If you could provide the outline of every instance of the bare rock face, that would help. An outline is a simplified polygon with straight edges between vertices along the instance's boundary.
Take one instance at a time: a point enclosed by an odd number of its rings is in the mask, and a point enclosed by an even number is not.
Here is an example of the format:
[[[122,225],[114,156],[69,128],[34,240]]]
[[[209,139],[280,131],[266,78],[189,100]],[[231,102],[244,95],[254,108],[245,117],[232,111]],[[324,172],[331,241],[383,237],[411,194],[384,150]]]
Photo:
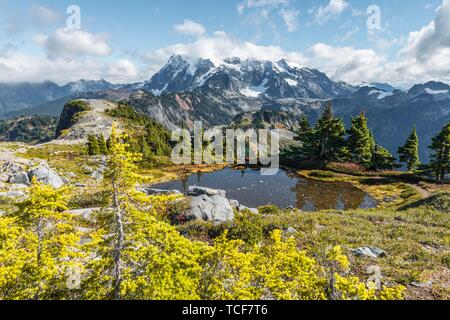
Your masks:
[[[30,184],[30,180],[28,174],[25,172],[20,172],[15,174],[9,178],[9,183],[12,184],[19,184],[28,185]]]
[[[386,256],[386,252],[378,248],[374,247],[363,247],[359,248],[352,250],[352,252],[355,256],[362,257],[374,258],[375,259]]]
[[[26,196],[26,194],[22,191],[18,190],[16,191],[12,190],[14,191],[0,192],[0,197],[13,198],[21,198]]]
[[[63,186],[65,184],[63,180],[56,172],[46,165],[45,164],[41,164],[40,166],[36,168],[31,170],[28,174],[30,180],[31,180],[36,177],[37,181],[38,181],[51,186],[55,188],[59,188]]]
[[[215,223],[222,223],[228,221],[232,221],[234,218],[234,212],[232,208],[228,199],[218,194],[211,197],[205,194],[192,198],[191,205],[191,209],[187,217],[190,220],[198,220],[211,221]]]
[[[21,165],[15,162],[9,161],[5,161],[0,167],[0,181],[3,182],[10,182],[10,179],[14,176],[23,172],[25,168]]]
[[[66,212],[76,217],[81,217],[86,220],[88,221],[92,221],[95,213],[100,211],[103,209],[101,208],[86,208],[82,209],[70,210]]]

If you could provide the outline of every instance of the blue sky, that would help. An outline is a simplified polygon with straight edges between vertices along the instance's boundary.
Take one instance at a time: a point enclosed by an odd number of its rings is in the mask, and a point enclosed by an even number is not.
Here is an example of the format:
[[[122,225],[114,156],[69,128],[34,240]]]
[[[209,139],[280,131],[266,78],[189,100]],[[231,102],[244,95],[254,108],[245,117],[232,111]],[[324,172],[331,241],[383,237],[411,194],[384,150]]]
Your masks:
[[[78,78],[102,78],[115,82],[132,82],[147,79],[164,64],[170,55],[178,53],[219,60],[228,55],[274,60],[284,57],[325,72],[332,78],[353,83],[367,81],[388,81],[403,85],[435,79],[450,82],[450,25],[444,21],[450,17],[450,0],[214,0],[171,0],[85,1],[62,1],[0,0],[0,81],[38,81],[48,79],[61,83]],[[75,4],[81,9],[81,29],[68,30],[66,26],[67,8]],[[380,13],[380,26],[368,30],[367,21],[375,16],[366,12],[370,5],[376,5]]]

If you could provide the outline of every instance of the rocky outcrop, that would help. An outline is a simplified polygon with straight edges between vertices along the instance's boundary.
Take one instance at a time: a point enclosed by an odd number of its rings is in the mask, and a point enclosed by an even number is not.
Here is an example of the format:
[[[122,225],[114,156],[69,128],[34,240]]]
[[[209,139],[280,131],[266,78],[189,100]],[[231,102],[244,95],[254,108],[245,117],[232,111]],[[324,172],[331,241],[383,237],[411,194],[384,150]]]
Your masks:
[[[210,196],[205,194],[191,198],[191,207],[187,215],[188,220],[198,220],[211,221],[214,223],[222,223],[228,221],[232,221],[234,218],[234,212],[232,208],[228,199],[218,194]]]
[[[40,166],[31,170],[28,174],[30,180],[31,180],[35,177],[38,182],[41,182],[47,185],[49,185],[55,188],[59,188],[63,186],[65,184],[62,178],[53,170],[47,165],[45,164],[41,164]]]
[[[118,106],[111,102],[104,100],[93,100],[83,100],[73,101],[67,104],[64,109],[60,119],[58,139],[51,142],[54,143],[65,144],[86,143],[88,135],[92,135],[96,136],[103,135],[106,139],[109,137],[114,120],[115,119],[106,114],[107,110],[116,108]],[[120,130],[120,123],[118,123],[119,127]]]
[[[386,252],[378,248],[374,247],[363,247],[359,248],[351,250],[351,251],[355,256],[362,257],[374,258],[375,259],[386,256]]]
[[[188,194],[191,198],[190,207],[188,211],[185,215],[188,221],[209,221],[215,223],[222,223],[233,220],[235,211],[240,212],[247,210],[258,215],[258,209],[248,208],[242,205],[236,200],[231,200],[226,197],[226,190],[215,189],[197,186],[190,186],[188,189]],[[139,190],[149,195],[168,194],[181,194],[181,192],[174,190],[166,190],[147,188],[141,188]]]
[[[5,161],[0,167],[0,181],[3,182],[10,182],[11,177],[12,177],[23,172],[24,170],[24,166],[15,162],[9,161]]]
[[[12,184],[19,184],[28,185],[30,184],[30,180],[28,174],[24,172],[20,172],[13,175],[9,178],[9,183]]]

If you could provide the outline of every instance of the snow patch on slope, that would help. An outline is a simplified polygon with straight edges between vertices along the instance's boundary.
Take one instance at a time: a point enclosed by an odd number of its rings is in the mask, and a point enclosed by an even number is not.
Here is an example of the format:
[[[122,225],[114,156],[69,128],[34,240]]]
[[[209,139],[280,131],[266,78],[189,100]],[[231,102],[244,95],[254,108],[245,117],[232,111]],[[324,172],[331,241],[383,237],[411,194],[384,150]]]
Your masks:
[[[291,79],[287,78],[289,79],[285,79],[288,84],[293,87],[297,86],[298,85],[298,81]]]
[[[388,92],[376,90],[373,90],[369,92],[369,95],[377,94],[378,95],[377,99],[380,100],[393,95],[395,93],[393,92]]]
[[[448,94],[449,92],[449,90],[434,90],[427,88],[425,88],[425,91],[429,94],[433,95],[444,94]]]
[[[269,80],[266,77],[259,86],[254,86],[247,88],[240,89],[241,94],[242,94],[247,97],[257,98],[260,94],[264,93],[267,89],[267,87],[265,87]]]

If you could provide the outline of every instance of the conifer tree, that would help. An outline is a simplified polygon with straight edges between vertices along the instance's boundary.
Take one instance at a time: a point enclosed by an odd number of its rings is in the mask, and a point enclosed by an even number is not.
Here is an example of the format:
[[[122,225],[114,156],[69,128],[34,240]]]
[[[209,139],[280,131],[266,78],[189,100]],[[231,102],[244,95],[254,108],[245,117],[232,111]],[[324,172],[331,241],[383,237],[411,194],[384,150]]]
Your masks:
[[[198,298],[196,291],[200,279],[201,271],[198,248],[203,246],[192,242],[180,235],[174,227],[160,220],[166,210],[168,203],[177,199],[177,195],[155,196],[149,197],[136,190],[136,185],[142,178],[134,172],[137,168],[135,163],[141,160],[141,155],[131,153],[113,127],[110,142],[111,146],[104,178],[104,188],[108,196],[109,206],[99,213],[97,218],[100,228],[92,235],[94,256],[101,257],[90,262],[89,268],[93,270],[85,283],[88,288],[85,293],[88,299],[192,299]]]
[[[315,146],[317,159],[323,161],[336,161],[341,160],[345,152],[345,127],[342,119],[335,118],[333,112],[332,105],[330,104],[325,108],[314,129],[313,133],[309,135],[307,147],[311,149],[311,146]]]
[[[349,136],[348,138],[347,145],[350,155],[350,159],[352,162],[366,166],[371,162],[372,158],[372,154],[374,147],[374,140],[370,130],[367,125],[367,119],[363,112],[357,117],[352,118],[352,124],[351,128],[347,132]]]
[[[409,171],[415,171],[420,164],[419,155],[419,140],[416,129],[415,127],[410,134],[409,137],[404,146],[403,146],[398,149],[399,158],[400,162],[405,163]]]
[[[430,167],[433,172],[436,179],[440,181],[443,181],[448,173],[450,173],[450,121],[436,137],[432,138],[432,143],[430,147],[429,147],[433,152],[432,156],[431,154]]]
[[[140,153],[141,153],[143,158],[145,159],[149,158],[152,154],[152,151],[149,145],[148,146],[147,138],[144,136],[141,137],[140,149],[141,147]]]
[[[299,124],[299,128],[296,133],[295,140],[303,142],[306,137],[311,130],[311,128],[308,117],[306,115],[302,115],[302,117]]]
[[[99,153],[103,155],[107,155],[108,153],[108,148],[107,143],[105,139],[103,134],[100,134],[98,137],[98,139]]]
[[[66,193],[65,189],[56,190],[49,186],[44,185],[33,180],[32,184],[29,190],[29,197],[18,205],[18,210],[6,219],[0,218],[0,299],[63,299],[69,297],[68,279],[72,269],[82,270],[81,260],[83,256],[79,246],[80,236],[76,231],[72,216],[64,212],[67,210]],[[6,239],[2,236],[7,234]]]
[[[374,148],[369,168],[373,170],[391,170],[397,167],[396,160],[388,150],[382,147],[377,144]]]
[[[87,143],[88,149],[88,154],[92,156],[101,154],[100,153],[100,149],[98,141],[96,136],[91,134],[92,135],[88,135],[87,140],[88,138],[88,145]]]

